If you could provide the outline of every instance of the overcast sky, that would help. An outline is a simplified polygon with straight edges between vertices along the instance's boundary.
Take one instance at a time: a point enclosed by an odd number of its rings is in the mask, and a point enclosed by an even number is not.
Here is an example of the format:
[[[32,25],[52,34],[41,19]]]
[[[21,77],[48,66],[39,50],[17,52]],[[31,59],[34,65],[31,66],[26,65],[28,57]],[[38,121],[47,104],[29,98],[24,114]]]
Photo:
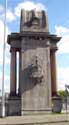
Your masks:
[[[58,89],[64,89],[65,85],[65,84],[69,84],[69,0],[7,0],[7,19],[6,30],[6,34],[8,34],[12,32],[19,32],[20,30],[20,12],[21,8],[24,8],[26,10],[30,10],[34,8],[36,8],[38,10],[45,10],[47,13],[48,14],[49,30],[51,34],[57,34],[57,35],[62,37],[61,41],[58,44],[58,50],[56,54],[57,59],[57,77]],[[0,89],[2,86],[2,63],[3,53],[2,55],[3,49],[3,44],[4,26],[4,22],[5,4],[5,0],[0,0]],[[6,53],[5,58],[6,56],[5,65],[5,91],[9,91],[9,83],[10,77],[9,79],[10,71],[10,65],[9,67],[10,61],[9,47],[6,43]]]

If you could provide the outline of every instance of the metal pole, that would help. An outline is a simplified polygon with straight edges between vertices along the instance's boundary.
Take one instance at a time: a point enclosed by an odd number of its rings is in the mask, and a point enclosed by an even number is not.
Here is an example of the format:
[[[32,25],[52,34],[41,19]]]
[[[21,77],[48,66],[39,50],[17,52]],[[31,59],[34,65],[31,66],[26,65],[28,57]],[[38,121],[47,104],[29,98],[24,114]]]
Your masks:
[[[66,115],[67,113],[67,87],[65,87],[66,89],[65,88],[66,100]]]
[[[5,0],[5,9],[4,22],[4,37],[3,41],[4,39],[3,44],[3,65],[2,78],[2,117],[5,117],[5,97],[4,84],[4,79],[5,67],[5,46],[6,34],[6,17],[7,5],[7,0]]]
[[[65,96],[66,108],[66,122],[67,120],[67,85],[65,85]]]

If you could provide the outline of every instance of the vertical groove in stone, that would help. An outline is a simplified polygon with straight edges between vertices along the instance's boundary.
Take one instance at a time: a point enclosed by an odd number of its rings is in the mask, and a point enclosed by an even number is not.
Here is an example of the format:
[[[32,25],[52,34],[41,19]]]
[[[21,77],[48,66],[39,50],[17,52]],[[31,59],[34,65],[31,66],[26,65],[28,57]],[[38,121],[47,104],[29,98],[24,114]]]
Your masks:
[[[51,106],[51,78],[50,65],[50,46],[47,46],[46,50],[47,58],[47,105]]]

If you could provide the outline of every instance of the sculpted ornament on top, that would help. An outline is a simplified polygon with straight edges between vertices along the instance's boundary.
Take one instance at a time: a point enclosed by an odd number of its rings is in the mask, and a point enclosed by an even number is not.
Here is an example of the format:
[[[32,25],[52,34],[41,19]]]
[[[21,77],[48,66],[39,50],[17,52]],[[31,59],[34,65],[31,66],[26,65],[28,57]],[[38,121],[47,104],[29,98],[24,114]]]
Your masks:
[[[45,13],[45,11],[39,11],[39,12],[34,9],[35,10],[28,11],[22,10],[21,19],[22,19],[21,26],[21,31],[26,31],[30,30],[28,31],[32,30],[30,31],[34,30],[32,31],[37,31],[41,32],[41,30],[44,30],[45,33],[47,31],[48,33],[48,24],[47,17]]]

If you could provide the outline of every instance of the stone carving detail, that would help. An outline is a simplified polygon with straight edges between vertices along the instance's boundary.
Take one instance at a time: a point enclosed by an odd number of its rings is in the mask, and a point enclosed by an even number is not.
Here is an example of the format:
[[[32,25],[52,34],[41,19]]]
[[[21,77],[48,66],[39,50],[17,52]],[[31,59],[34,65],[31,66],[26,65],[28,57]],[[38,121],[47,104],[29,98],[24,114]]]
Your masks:
[[[36,56],[34,56],[32,61],[31,66],[30,78],[36,83],[41,83],[43,78],[43,73],[41,65],[38,64],[38,57]]]
[[[48,24],[47,17],[45,13],[45,11],[41,11],[39,12],[34,9],[35,10],[28,11],[22,10],[21,15],[21,31],[29,31],[27,30],[32,31],[39,31],[39,33],[42,29],[43,30],[48,32]]]
[[[23,24],[29,27],[31,27],[33,25],[39,25],[40,23],[40,19],[39,21],[38,14],[37,16],[34,10],[33,10],[28,13],[27,14],[27,19],[25,23]]]

